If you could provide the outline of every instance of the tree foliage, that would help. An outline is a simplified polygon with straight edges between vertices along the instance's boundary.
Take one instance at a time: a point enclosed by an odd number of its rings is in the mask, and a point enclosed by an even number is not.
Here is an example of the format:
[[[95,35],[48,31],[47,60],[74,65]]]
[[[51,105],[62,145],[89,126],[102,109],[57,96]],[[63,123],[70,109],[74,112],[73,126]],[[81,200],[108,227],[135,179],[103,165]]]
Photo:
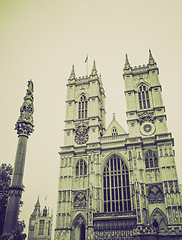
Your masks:
[[[13,169],[11,165],[10,164],[6,164],[2,163],[0,167],[0,235],[2,235],[4,222],[6,211],[8,199],[8,193],[9,187],[11,183],[11,179],[13,171]]]
[[[5,218],[7,205],[8,201],[9,188],[11,184],[11,180],[13,172],[13,169],[11,165],[3,163],[3,164],[0,165],[0,235],[2,235],[3,231],[4,222]],[[16,233],[13,233],[13,239],[24,239],[24,234],[22,234],[23,231],[25,227],[25,225],[24,221],[18,221],[17,229]],[[22,207],[23,203],[20,199],[20,207]],[[20,213],[20,210],[19,211]]]

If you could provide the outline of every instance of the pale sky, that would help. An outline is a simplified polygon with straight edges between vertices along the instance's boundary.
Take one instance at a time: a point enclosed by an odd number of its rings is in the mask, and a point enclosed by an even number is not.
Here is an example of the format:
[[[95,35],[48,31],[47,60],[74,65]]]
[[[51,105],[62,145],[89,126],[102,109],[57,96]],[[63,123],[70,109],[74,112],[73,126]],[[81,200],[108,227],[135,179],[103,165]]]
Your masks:
[[[106,94],[107,127],[111,120],[113,112],[117,113],[115,117],[127,132],[126,117],[126,103],[124,93],[123,69],[126,52],[132,66],[146,64],[148,63],[148,52],[150,48],[159,68],[159,76],[163,91],[163,99],[166,110],[169,130],[175,139],[176,163],[179,179],[182,184],[182,165],[181,161],[182,149],[180,144],[182,131],[181,121],[182,85],[181,69],[182,65],[182,0],[155,0],[151,1],[143,0],[35,0],[28,1],[22,0],[0,0],[0,77],[1,81],[0,96],[1,120],[0,155],[1,163],[14,163],[18,139],[14,126],[19,116],[19,111],[25,95],[28,81],[30,77],[34,83],[34,104],[35,110],[34,117],[35,131],[29,138],[28,143],[24,179],[25,191],[23,195],[24,204],[20,218],[25,220],[27,232],[29,217],[33,210],[38,194],[43,208],[46,203],[54,212],[54,225],[57,205],[59,169],[59,147],[63,145],[63,133],[65,112],[66,84],[71,71],[72,64],[74,64],[76,75],[81,76],[86,74],[86,67],[84,63],[87,53],[89,57],[89,74],[95,59],[98,72],[101,75]],[[46,195],[47,199],[45,204]]]

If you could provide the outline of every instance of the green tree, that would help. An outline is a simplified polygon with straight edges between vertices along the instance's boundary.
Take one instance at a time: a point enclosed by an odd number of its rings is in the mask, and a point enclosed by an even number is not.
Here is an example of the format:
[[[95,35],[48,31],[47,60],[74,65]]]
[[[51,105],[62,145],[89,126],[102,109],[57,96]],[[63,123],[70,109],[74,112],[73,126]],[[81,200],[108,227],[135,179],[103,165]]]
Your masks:
[[[0,235],[2,235],[4,222],[6,212],[8,197],[9,187],[11,183],[11,176],[12,178],[13,169],[11,165],[10,164],[6,164],[2,163],[0,167]]]
[[[13,172],[13,170],[12,165],[3,163],[3,164],[0,165],[0,235],[2,235],[6,211],[8,200],[8,198],[9,188],[11,184],[11,180]],[[14,235],[14,239],[24,239],[24,234],[22,234],[23,231],[25,227],[24,221],[18,221],[17,229],[16,233],[12,234]],[[24,202],[20,201],[20,207],[22,207],[23,203]]]

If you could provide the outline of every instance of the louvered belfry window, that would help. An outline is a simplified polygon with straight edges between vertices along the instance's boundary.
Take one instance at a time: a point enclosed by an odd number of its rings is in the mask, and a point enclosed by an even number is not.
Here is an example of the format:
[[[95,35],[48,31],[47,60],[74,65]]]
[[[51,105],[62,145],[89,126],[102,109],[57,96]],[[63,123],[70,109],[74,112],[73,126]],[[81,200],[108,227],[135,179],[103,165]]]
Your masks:
[[[148,88],[145,86],[143,85],[139,87],[138,95],[139,103],[139,108],[142,109],[150,108],[150,104],[149,93]]]
[[[78,118],[81,119],[87,118],[88,110],[88,102],[86,96],[82,95],[79,102],[79,103]]]
[[[108,161],[106,166],[104,169],[103,177],[104,197],[104,212],[111,212],[130,211],[131,209],[130,188],[129,181],[129,175],[127,167],[120,157],[113,155]]]

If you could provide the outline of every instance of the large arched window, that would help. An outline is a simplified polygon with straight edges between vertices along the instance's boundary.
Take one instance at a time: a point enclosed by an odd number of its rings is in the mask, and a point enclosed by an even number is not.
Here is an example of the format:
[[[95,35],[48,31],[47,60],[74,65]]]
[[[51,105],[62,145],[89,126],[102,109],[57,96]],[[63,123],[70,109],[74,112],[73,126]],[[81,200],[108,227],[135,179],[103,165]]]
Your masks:
[[[138,95],[139,103],[139,108],[142,109],[150,108],[150,104],[149,93],[148,88],[145,86],[143,85],[139,87]]]
[[[78,118],[81,119],[87,118],[88,108],[88,102],[86,98],[86,96],[82,95],[79,102],[79,103]]]
[[[130,188],[129,181],[129,174],[126,166],[120,157],[113,155],[108,161],[106,166],[104,169],[103,177],[104,193],[104,212],[112,212],[123,211],[127,211],[131,210]]]
[[[158,166],[158,160],[156,154],[153,152],[155,151],[149,150],[146,152],[145,160],[145,164],[146,168],[157,168]]]
[[[81,160],[78,161],[76,165],[76,177],[86,176],[87,174],[87,165],[85,161],[81,159]]]

